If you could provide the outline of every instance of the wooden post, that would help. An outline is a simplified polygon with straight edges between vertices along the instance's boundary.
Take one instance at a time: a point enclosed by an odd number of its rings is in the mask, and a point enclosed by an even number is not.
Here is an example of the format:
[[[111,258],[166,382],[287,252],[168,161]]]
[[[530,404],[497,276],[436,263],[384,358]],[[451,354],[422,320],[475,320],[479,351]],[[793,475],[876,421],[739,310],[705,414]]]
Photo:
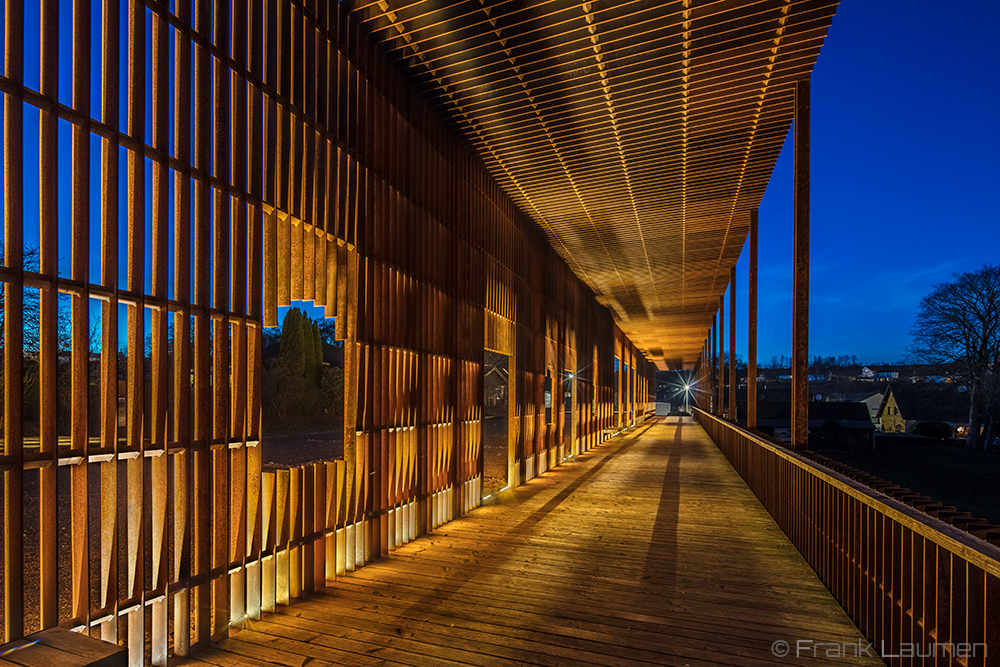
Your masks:
[[[730,328],[729,373],[728,412],[729,419],[735,423],[737,420],[737,402],[736,398],[737,388],[736,357],[735,349],[736,333],[736,268],[734,264],[730,271]]]
[[[725,395],[725,386],[726,382],[724,373],[725,361],[725,315],[724,308],[725,304],[724,293],[719,299],[718,356],[717,362],[718,384],[718,399],[719,405],[716,414],[724,419],[726,414]]]
[[[793,309],[792,394],[791,400],[792,416],[792,448],[796,450],[806,449],[808,445],[808,403],[809,399],[808,378],[809,271],[810,153],[810,81],[806,79],[796,83],[795,92],[794,145],[794,205]]]
[[[718,379],[716,376],[716,371],[717,363],[716,356],[718,328],[717,317],[713,315],[713,324],[711,329],[711,333],[708,358],[710,363],[708,369],[708,375],[710,379],[709,388],[711,393],[709,407],[712,414],[719,415],[718,398]]]
[[[752,209],[751,216],[749,238],[748,313],[748,351],[747,406],[746,425],[748,429],[756,429],[757,413],[757,292],[758,270],[758,209]]]

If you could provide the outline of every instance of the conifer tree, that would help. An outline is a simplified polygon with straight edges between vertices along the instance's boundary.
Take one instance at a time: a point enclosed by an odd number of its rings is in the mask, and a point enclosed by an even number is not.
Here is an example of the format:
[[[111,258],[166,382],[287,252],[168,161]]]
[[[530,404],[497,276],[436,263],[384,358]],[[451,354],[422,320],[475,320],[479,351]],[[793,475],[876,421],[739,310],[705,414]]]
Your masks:
[[[323,366],[323,348],[322,337],[318,325],[315,321],[311,321],[311,325],[310,330],[313,353],[314,371],[313,377],[318,386]]]
[[[306,358],[307,350],[311,348],[311,339],[309,348],[307,348],[304,332],[304,316],[298,308],[293,308],[286,314],[281,331],[280,355],[288,364],[291,371],[297,376],[304,376],[306,372]]]

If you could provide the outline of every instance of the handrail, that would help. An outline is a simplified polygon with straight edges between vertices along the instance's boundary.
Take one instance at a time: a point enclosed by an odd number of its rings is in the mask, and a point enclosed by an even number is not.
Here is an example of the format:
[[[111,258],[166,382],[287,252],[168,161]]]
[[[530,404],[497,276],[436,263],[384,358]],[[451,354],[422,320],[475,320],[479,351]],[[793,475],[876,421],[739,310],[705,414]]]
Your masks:
[[[965,531],[957,528],[889,496],[789,450],[778,447],[742,428],[703,411],[704,416],[740,433],[749,440],[800,468],[809,470],[812,474],[864,503],[958,556],[973,563],[992,575],[1000,577],[1000,548]]]
[[[994,663],[1000,663],[1000,548],[780,446],[776,446],[736,425],[695,408],[695,417],[830,591],[890,664],[934,664],[987,665],[989,648],[995,652]],[[932,653],[929,663],[923,658]]]

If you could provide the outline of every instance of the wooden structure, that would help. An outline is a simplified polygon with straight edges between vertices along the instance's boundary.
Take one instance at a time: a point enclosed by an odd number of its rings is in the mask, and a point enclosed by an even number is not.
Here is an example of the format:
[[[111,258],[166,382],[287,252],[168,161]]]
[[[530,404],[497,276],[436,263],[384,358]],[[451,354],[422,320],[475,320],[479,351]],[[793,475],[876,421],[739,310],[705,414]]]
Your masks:
[[[502,3],[279,0],[7,0],[3,17],[3,284],[2,642],[61,624],[128,647],[130,665],[165,665],[404,546],[481,504],[482,365],[485,348],[510,356],[508,481],[515,487],[645,420],[654,367],[693,367],[724,415],[724,294],[782,144],[795,118],[795,272],[796,445],[804,443],[808,318],[809,75],[833,16],[836,0],[659,1]],[[991,555],[931,524],[919,525],[707,414],[699,414],[709,432],[871,637],[995,637],[996,569]],[[292,301],[311,301],[334,318],[345,349],[345,459],[267,474],[261,468],[261,332]],[[570,411],[547,409],[546,396],[568,396]],[[662,500],[666,476],[648,482]]]
[[[4,645],[0,645],[0,667],[125,667],[128,663],[128,651],[125,647],[95,639],[84,634],[71,632],[60,627],[56,626]]]
[[[327,589],[323,594],[274,614],[181,664],[194,666],[238,664],[273,665],[383,664],[402,665],[736,664],[747,667],[771,665],[788,660],[805,665],[837,664],[824,649],[796,641],[839,643],[851,665],[884,665],[873,648],[856,660],[859,632],[701,428],[691,419],[670,417],[608,442],[587,455],[513,491],[512,501],[485,507]]]
[[[699,410],[696,417],[755,495],[867,637],[885,647],[890,664],[932,663],[954,665],[993,664],[987,649],[1000,643],[1000,548],[888,496],[892,489],[880,493]],[[980,648],[974,656],[970,647]]]
[[[11,0],[4,13],[3,126],[3,447],[2,640],[60,624],[129,646],[131,664],[166,664],[169,655],[185,655],[303,590],[309,591],[480,504],[481,367],[484,347],[512,355],[511,482],[517,485],[645,417],[653,368],[547,242],[545,237],[368,40],[360,16],[339,4],[288,1],[208,2]],[[323,305],[345,343],[346,395],[345,461],[275,476],[260,473],[260,328],[277,323],[278,308],[295,299]],[[571,379],[578,407],[545,421],[546,377],[559,397]]]
[[[795,113],[795,91],[798,81],[807,80],[834,15],[836,2],[821,0],[676,1],[642,0],[608,3],[549,0],[531,5],[363,0],[353,3],[351,15],[482,158],[493,177],[545,232],[555,249],[616,315],[617,324],[638,349],[661,368],[693,367],[710,319],[748,235],[751,211],[758,205]]]
[[[479,506],[482,494],[482,367],[485,348],[510,356],[509,483],[515,487],[645,420],[654,367],[693,367],[724,415],[724,294],[782,144],[795,117],[796,179],[796,360],[808,353],[808,77],[834,14],[835,0],[544,2],[528,3],[271,0],[8,0],[3,17],[3,283],[2,641],[61,624],[129,647],[130,664],[164,665],[382,556]],[[278,323],[279,308],[300,300],[322,306],[345,344],[345,459],[266,475],[261,466],[261,329]],[[547,409],[546,398],[570,395],[570,410]],[[809,417],[801,399],[795,417],[799,433]],[[798,365],[796,392],[808,389]]]

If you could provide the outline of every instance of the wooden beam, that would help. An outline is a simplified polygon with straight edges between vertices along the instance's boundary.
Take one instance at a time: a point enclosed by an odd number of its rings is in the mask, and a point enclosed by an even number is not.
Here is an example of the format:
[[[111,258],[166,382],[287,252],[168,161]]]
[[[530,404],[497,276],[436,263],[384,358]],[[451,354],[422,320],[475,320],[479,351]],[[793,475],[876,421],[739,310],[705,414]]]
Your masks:
[[[718,330],[718,349],[717,364],[718,386],[718,416],[725,418],[726,413],[725,394],[726,379],[724,370],[725,366],[725,299],[724,294],[719,296],[718,305],[718,317],[719,321]]]
[[[730,421],[737,422],[737,381],[736,358],[736,266],[732,265],[730,272],[729,294],[730,312],[730,321],[729,375],[728,410],[727,414]]]
[[[748,257],[749,262],[748,289],[748,368],[747,391],[747,408],[746,423],[748,429],[755,429],[757,422],[757,359],[758,309],[758,209],[751,210]]]
[[[794,215],[793,263],[792,384],[792,448],[798,450],[808,449],[808,404],[810,399],[808,382],[809,366],[809,262],[810,240],[810,81],[806,79],[796,82],[795,95],[793,211]]]

